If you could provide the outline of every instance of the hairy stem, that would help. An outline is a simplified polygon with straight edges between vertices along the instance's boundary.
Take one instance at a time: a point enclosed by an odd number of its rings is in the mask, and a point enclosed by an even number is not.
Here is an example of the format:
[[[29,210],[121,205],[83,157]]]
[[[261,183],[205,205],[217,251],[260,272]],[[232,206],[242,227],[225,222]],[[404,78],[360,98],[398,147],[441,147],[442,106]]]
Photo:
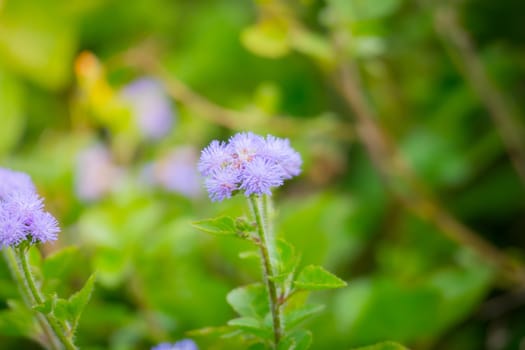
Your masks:
[[[39,288],[36,283],[29,264],[27,256],[27,246],[22,245],[14,249],[17,269],[16,277],[15,278],[19,286],[30,305],[27,305],[31,308],[41,304],[45,301]],[[45,314],[38,312],[37,317],[49,339],[49,345],[51,349],[56,349],[77,350],[77,348],[70,337],[66,336],[65,331],[58,320],[51,314]]]
[[[277,346],[283,334],[280,310],[280,306],[277,293],[277,287],[273,279],[274,273],[270,251],[275,249],[268,247],[273,243],[273,239],[271,231],[271,225],[268,221],[269,203],[269,198],[265,198],[260,196],[250,196],[249,201],[257,226],[257,231],[260,241],[259,245],[263,267],[264,282],[265,282],[269,297],[269,301],[272,318],[275,348]]]

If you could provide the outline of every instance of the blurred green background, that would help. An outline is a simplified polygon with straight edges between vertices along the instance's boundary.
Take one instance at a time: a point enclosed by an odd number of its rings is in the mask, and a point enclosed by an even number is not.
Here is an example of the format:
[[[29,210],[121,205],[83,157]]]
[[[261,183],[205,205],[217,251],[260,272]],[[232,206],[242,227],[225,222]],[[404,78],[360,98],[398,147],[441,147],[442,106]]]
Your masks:
[[[192,221],[219,214],[242,215],[246,210],[242,196],[222,203],[211,203],[202,189],[195,165],[201,148],[214,139],[226,139],[235,132],[247,130],[289,138],[304,160],[304,173],[276,193],[280,233],[300,249],[303,263],[320,263],[350,283],[347,288],[312,296],[327,307],[324,313],[306,326],[314,332],[313,349],[346,349],[384,340],[397,340],[414,349],[525,349],[525,170],[524,120],[525,98],[525,5],[524,1],[308,0],[171,0],[128,1],[118,0],[0,0],[0,165],[30,173],[51,212],[58,218],[63,229],[58,243],[41,247],[47,259],[42,272],[47,281],[44,288],[65,295],[78,289],[92,271],[98,271],[97,289],[81,320],[77,341],[82,349],[146,349],[157,342],[179,340],[190,330],[223,324],[235,314],[224,298],[229,289],[260,279],[259,263],[238,257],[247,247],[245,242],[206,236],[190,226]],[[3,261],[0,265],[0,349],[39,349],[23,337],[27,330],[23,319],[8,312],[7,304],[19,296]],[[240,343],[208,337],[194,338],[202,349],[243,349]],[[63,269],[48,267],[59,262]]]

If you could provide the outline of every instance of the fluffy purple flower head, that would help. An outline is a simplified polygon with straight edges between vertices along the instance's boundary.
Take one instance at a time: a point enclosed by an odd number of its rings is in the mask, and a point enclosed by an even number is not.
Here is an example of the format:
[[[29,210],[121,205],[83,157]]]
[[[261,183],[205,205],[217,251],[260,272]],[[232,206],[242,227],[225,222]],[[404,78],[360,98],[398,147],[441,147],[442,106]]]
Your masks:
[[[4,197],[11,192],[34,192],[36,191],[35,187],[30,178],[27,174],[10,170],[5,168],[0,168],[0,201]]]
[[[205,186],[207,190],[212,201],[221,201],[228,198],[231,198],[233,192],[239,189],[239,179],[240,173],[235,169],[230,168],[226,168],[215,172],[211,174],[206,178],[205,182]]]
[[[205,185],[212,201],[221,201],[226,198],[230,198],[236,190],[244,190],[245,196],[266,194],[271,195],[271,189],[282,185],[284,180],[289,179],[300,174],[302,161],[299,153],[292,149],[288,139],[283,139],[268,135],[266,139],[250,132],[236,134],[229,139],[228,143],[214,141],[202,151],[201,157],[198,168],[202,175],[206,177]]]
[[[277,164],[262,158],[256,158],[245,166],[241,175],[241,183],[240,188],[245,190],[245,195],[248,196],[252,194],[266,194],[271,195],[271,188],[281,186],[285,175],[281,167]]]
[[[264,146],[264,139],[261,137],[250,132],[244,133],[239,133],[231,137],[229,141],[229,145],[232,153],[233,165],[237,168],[241,168],[255,159],[261,152]]]
[[[57,239],[57,235],[60,231],[56,219],[50,214],[44,210],[42,198],[38,196],[29,177],[18,177],[23,180],[18,184],[23,186],[19,187],[15,186],[7,190],[0,194],[0,248],[6,246],[17,246],[22,242],[27,240],[33,243],[53,241]],[[5,169],[0,169],[0,174],[6,175],[8,179],[14,172],[5,172]],[[5,179],[0,175],[0,181]]]
[[[167,343],[162,343],[152,348],[151,350],[198,350],[198,349],[197,345],[191,340],[189,339],[185,339],[180,341],[173,344]]]
[[[122,97],[131,107],[131,111],[135,119],[140,132],[147,138],[155,140],[166,136],[170,131],[173,125],[175,117],[172,109],[172,105],[161,84],[153,79],[143,78],[132,82],[122,90]]]
[[[275,137],[271,135],[267,135],[265,142],[265,147],[263,148],[261,156],[276,164],[281,167],[285,175],[284,179],[289,179],[300,174],[301,170],[302,160],[298,152],[297,152],[291,148],[289,140]]]
[[[233,159],[231,151],[229,146],[223,142],[221,142],[214,140],[206,148],[202,150],[200,159],[198,165],[198,170],[203,176],[207,176],[213,173],[221,170],[231,165]]]

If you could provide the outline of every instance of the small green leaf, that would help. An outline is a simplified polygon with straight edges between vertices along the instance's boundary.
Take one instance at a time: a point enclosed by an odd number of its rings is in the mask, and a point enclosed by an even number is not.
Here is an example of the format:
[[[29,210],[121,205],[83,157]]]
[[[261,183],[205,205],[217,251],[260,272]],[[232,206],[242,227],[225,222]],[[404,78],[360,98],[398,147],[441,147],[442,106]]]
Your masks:
[[[304,330],[300,330],[293,332],[285,337],[278,345],[277,350],[305,350],[309,348],[311,344],[312,340],[312,336],[311,332]]]
[[[193,225],[196,228],[202,231],[210,234],[219,235],[237,235],[239,231],[238,232],[237,226],[234,219],[230,217],[225,216],[215,218],[202,220],[194,222]]]
[[[352,349],[355,350],[407,350],[409,349],[397,343],[388,341],[389,342],[384,342],[369,346]]]
[[[324,269],[323,267],[315,265],[309,265],[304,268],[299,275],[294,283],[295,287],[299,289],[308,290],[317,290],[339,288],[344,287],[348,284],[336,276]]]
[[[295,248],[290,243],[280,238],[277,242],[277,256],[276,260],[277,274],[271,278],[278,283],[281,283],[285,281],[294,273],[297,266],[299,260],[296,254]]]
[[[71,296],[68,301],[69,303],[68,307],[71,315],[71,318],[73,333],[75,330],[81,315],[85,307],[89,301],[91,297],[94,287],[96,279],[96,274],[92,274],[89,278],[84,285],[81,290]]]
[[[234,289],[227,296],[227,300],[234,310],[242,316],[263,319],[269,311],[269,306],[268,299],[265,288],[262,284],[257,283]]]
[[[56,298],[54,295],[53,297],[49,298],[46,299],[43,303],[33,306],[33,309],[39,312],[44,314],[48,314],[52,312],[54,310]]]
[[[292,329],[307,319],[319,313],[325,309],[324,305],[306,305],[294,310],[284,314],[284,323],[287,330]]]
[[[228,321],[228,325],[231,326],[236,327],[242,330],[247,333],[257,336],[264,339],[271,339],[273,336],[271,328],[267,327],[261,320],[251,317],[241,317]]]

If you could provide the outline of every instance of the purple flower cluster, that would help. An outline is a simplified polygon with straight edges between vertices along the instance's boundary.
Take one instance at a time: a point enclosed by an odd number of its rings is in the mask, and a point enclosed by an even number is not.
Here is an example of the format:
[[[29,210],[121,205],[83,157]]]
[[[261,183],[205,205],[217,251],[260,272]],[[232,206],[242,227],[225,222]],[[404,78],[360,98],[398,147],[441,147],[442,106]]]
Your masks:
[[[27,239],[32,243],[52,241],[57,240],[57,235],[60,230],[56,219],[50,214],[44,210],[43,201],[38,195],[34,186],[29,176],[23,173],[12,171],[8,169],[0,168],[0,248],[7,246],[16,246]]]
[[[173,344],[169,343],[162,343],[152,348],[151,350],[198,350],[198,349],[197,345],[191,340],[189,339],[185,339],[180,341]]]
[[[249,132],[236,134],[226,143],[213,140],[211,144],[202,151],[198,167],[202,175],[206,177],[205,186],[212,201],[221,201],[232,196],[237,191],[244,191],[246,196],[267,194],[271,196],[271,188],[281,186],[284,180],[292,178],[300,173],[302,161],[300,155],[290,147],[289,139],[282,139],[269,135],[265,138]]]

